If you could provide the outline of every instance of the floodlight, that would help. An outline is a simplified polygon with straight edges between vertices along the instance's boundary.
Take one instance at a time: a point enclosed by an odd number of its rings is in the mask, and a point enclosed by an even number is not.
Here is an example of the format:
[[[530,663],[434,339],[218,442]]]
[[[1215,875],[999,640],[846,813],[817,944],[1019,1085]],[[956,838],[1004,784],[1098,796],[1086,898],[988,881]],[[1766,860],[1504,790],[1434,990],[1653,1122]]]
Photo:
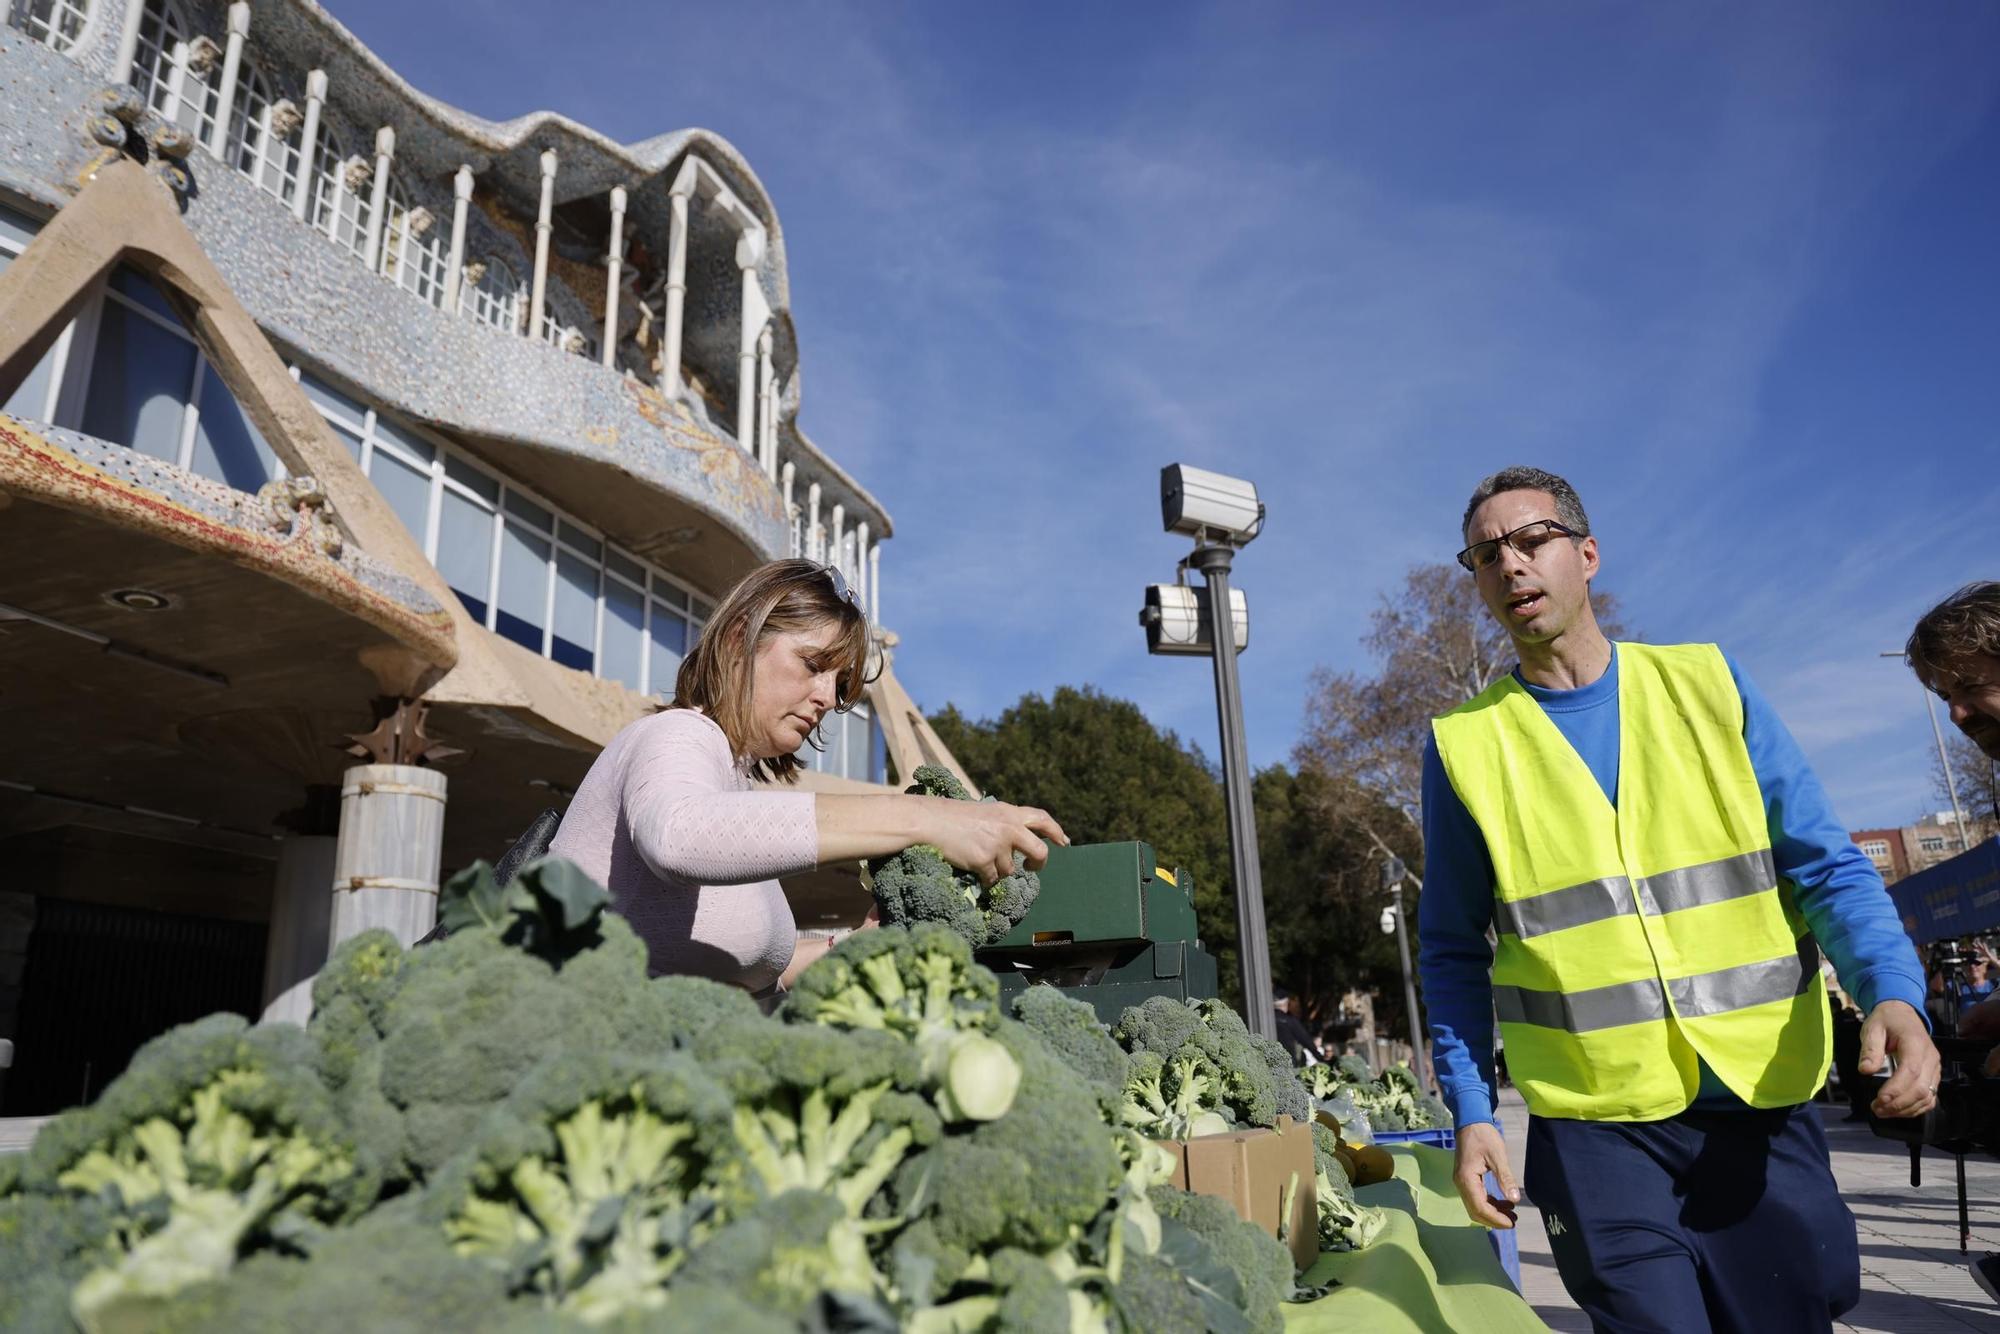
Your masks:
[[[1209,630],[1209,589],[1181,584],[1151,585],[1145,591],[1145,603],[1139,615],[1140,624],[1145,627],[1149,654],[1211,656],[1214,647]],[[1240,654],[1248,648],[1249,621],[1245,596],[1241,589],[1229,590],[1236,651]]]
[[[1164,529],[1200,538],[1208,537],[1239,547],[1256,537],[1263,523],[1264,509],[1252,482],[1176,463],[1161,469],[1161,501]]]

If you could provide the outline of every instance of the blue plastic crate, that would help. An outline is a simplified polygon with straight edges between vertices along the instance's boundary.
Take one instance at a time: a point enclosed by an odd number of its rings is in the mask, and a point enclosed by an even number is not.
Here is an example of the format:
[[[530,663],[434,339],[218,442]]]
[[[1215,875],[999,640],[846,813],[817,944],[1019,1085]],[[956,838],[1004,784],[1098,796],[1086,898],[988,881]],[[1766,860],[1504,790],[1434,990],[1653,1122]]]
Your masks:
[[[1455,1150],[1455,1132],[1449,1128],[1426,1130],[1378,1131],[1374,1133],[1375,1142],[1384,1144],[1401,1143],[1419,1144],[1446,1150]],[[1489,1230],[1488,1236],[1505,1273],[1517,1292],[1522,1291],[1517,1238],[1514,1230]],[[1485,1183],[1488,1191],[1497,1197],[1500,1191],[1494,1178],[1489,1172]]]

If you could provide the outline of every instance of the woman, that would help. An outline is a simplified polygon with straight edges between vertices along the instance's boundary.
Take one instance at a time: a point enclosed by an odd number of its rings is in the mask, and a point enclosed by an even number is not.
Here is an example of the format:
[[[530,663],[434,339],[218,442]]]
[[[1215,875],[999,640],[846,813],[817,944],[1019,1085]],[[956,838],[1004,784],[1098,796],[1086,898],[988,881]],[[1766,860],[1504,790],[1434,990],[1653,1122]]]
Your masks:
[[[701,974],[760,993],[783,988],[828,948],[828,940],[801,941],[777,878],[829,864],[889,855],[921,842],[937,846],[949,862],[990,882],[1012,872],[1017,851],[1038,869],[1046,858],[1045,838],[1068,844],[1058,822],[1039,809],[902,794],[829,794],[754,788],[755,776],[790,785],[802,766],[796,756],[828,713],[849,708],[861,697],[869,635],[865,618],[838,571],[803,560],[784,560],[754,570],[722,600],[677,676],[673,703],[619,731],[586,775],[550,848],[609,887],[614,905],[648,946],[652,972]]]

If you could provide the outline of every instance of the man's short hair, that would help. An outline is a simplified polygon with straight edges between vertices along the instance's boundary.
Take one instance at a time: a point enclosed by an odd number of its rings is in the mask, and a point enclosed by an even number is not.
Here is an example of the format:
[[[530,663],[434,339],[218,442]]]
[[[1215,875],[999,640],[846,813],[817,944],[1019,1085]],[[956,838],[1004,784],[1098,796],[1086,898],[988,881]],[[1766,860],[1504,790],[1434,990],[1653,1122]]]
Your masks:
[[[1534,467],[1512,466],[1501,470],[1487,477],[1478,484],[1466,506],[1461,526],[1461,537],[1466,535],[1472,517],[1481,504],[1495,495],[1514,490],[1537,490],[1549,494],[1554,502],[1557,520],[1579,538],[1590,535],[1589,522],[1581,501],[1573,487],[1562,477]]]
[[[1954,671],[1969,659],[1984,655],[2000,660],[2000,581],[1977,581],[1959,589],[1920,617],[1906,644],[1905,660],[1926,686],[1933,686],[1940,676]]]

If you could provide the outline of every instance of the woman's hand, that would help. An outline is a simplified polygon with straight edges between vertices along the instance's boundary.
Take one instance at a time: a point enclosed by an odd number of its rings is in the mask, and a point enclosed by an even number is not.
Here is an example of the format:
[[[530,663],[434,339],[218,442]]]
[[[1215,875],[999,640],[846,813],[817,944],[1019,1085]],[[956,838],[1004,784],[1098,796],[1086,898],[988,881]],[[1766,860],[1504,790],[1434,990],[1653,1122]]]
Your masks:
[[[917,816],[922,835],[917,841],[935,845],[950,864],[978,876],[987,886],[1015,872],[1015,853],[1023,854],[1028,869],[1040,870],[1047,858],[1047,839],[1067,847],[1069,840],[1059,824],[1044,810],[995,802],[974,802],[919,795],[903,799],[922,804]]]

